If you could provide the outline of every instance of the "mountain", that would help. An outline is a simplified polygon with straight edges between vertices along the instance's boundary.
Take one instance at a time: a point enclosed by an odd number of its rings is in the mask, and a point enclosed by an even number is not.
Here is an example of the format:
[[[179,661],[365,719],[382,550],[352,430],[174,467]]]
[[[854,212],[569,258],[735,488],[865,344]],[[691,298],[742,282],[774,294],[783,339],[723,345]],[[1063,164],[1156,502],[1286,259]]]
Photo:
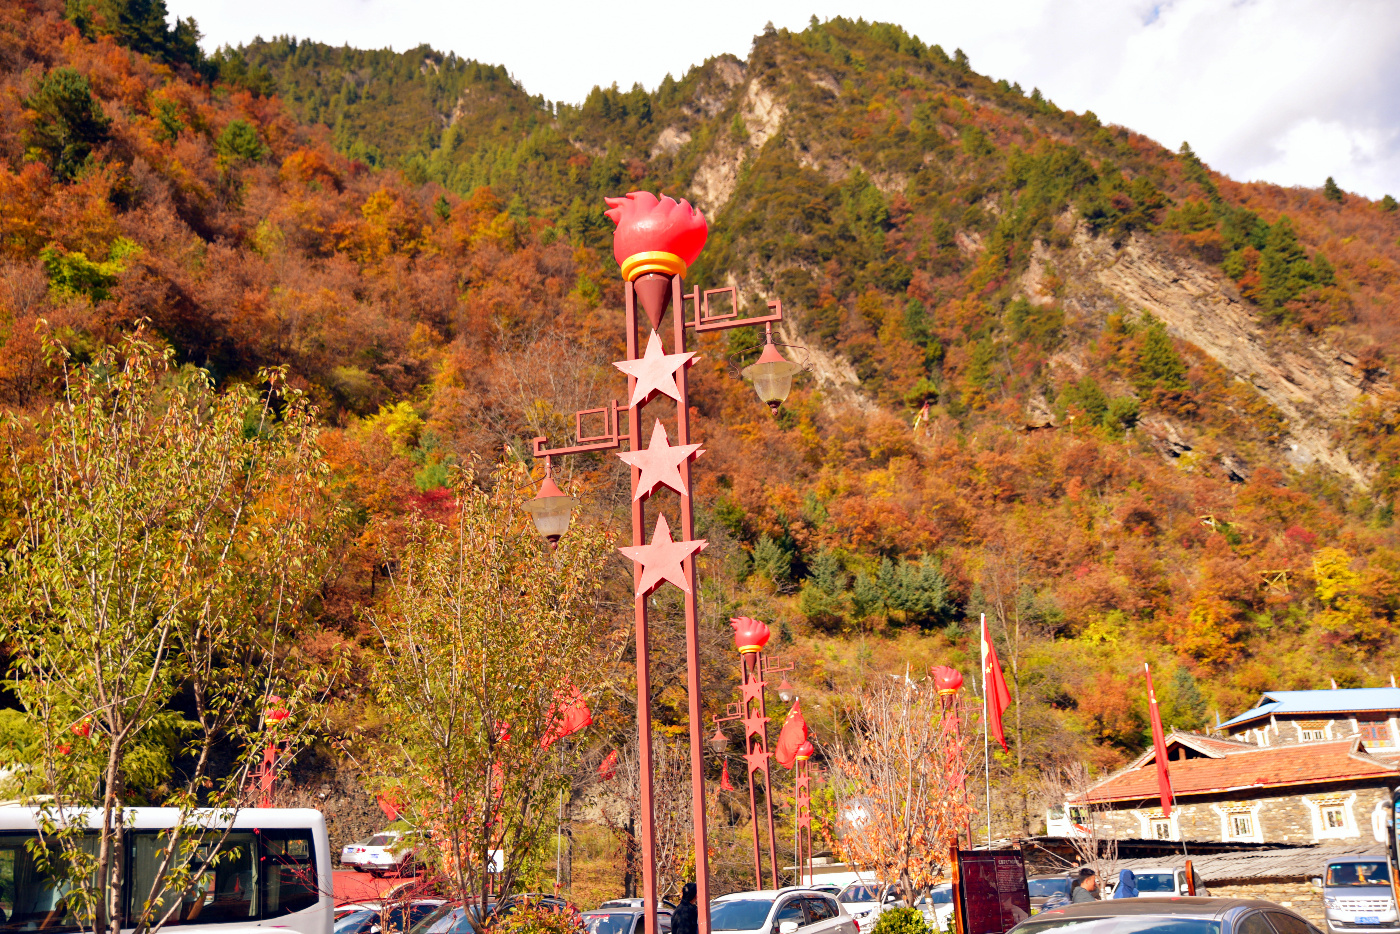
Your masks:
[[[1157,665],[1170,721],[1199,729],[1268,689],[1382,684],[1397,661],[1400,543],[1392,521],[1400,464],[1392,352],[1400,285],[1400,217],[1394,201],[1228,180],[1194,156],[976,73],[960,50],[950,55],[890,25],[837,19],[757,36],[747,59],[721,55],[652,91],[597,88],[578,106],[547,102],[510,80],[507,70],[422,47],[398,55],[282,38],[197,58],[144,50],[97,19],[75,23],[58,0],[22,0],[0,14],[0,301],[5,319],[0,395],[17,412],[42,406],[52,390],[34,330],[41,319],[80,349],[109,340],[145,317],[185,360],[232,381],[279,363],[322,405],[335,476],[361,523],[303,640],[310,651],[373,651],[359,627],[395,517],[436,503],[449,466],[573,430],[571,413],[615,396],[620,291],[601,197],[641,187],[691,197],[710,217],[711,238],[690,279],[707,287],[735,284],[748,307],[780,298],[809,371],[775,420],[724,364],[755,350],[754,335],[703,338],[694,394],[707,453],[699,468],[706,626],[716,648],[708,676],[725,691],[724,620],[738,610],[777,621],[815,698],[836,694],[875,670],[940,662],[975,666],[977,615],[990,617],[1015,694],[1013,755],[998,767],[1026,822],[1041,769],[1066,756],[1110,766],[1143,745],[1142,659]],[[624,523],[619,465],[595,456],[566,467],[586,491],[587,521]],[[684,721],[674,667],[657,678],[664,723]],[[662,599],[657,639],[675,639],[674,609]]]

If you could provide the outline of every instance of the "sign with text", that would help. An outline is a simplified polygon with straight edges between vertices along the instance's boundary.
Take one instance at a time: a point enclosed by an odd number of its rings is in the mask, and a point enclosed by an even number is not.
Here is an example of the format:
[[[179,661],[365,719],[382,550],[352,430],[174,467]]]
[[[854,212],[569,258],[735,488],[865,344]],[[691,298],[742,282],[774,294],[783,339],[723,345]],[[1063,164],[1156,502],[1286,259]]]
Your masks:
[[[984,851],[957,851],[957,873],[959,906],[963,928],[960,934],[1003,934],[1016,924],[1030,916],[1030,903],[1023,855],[1020,850],[988,850]]]

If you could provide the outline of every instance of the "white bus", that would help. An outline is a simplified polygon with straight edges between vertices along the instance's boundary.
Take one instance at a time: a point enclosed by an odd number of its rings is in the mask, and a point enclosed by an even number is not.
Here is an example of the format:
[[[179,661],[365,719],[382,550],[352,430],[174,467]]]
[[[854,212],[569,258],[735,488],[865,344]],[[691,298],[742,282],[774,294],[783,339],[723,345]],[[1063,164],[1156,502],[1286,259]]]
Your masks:
[[[199,848],[205,864],[197,885],[182,898],[164,926],[188,934],[229,934],[276,929],[301,934],[331,934],[334,904],[331,861],[324,818],[316,809],[240,809],[218,849],[231,853],[207,865],[228,821],[217,822],[213,812],[198,812],[196,822],[216,828],[203,832],[208,844]],[[82,929],[65,897],[67,884],[49,877],[34,860],[29,844],[36,839],[40,807],[0,805],[0,934],[64,934]],[[149,895],[160,860],[161,833],[177,825],[181,815],[177,809],[133,808],[126,811],[123,906],[129,923]],[[89,811],[90,826],[96,827],[102,813]]]

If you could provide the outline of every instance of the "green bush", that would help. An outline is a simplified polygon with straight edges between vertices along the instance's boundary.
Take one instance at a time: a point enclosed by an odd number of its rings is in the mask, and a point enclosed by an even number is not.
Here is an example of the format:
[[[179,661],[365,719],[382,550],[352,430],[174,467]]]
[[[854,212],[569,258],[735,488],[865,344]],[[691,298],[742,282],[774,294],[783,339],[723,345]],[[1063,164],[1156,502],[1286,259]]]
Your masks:
[[[490,926],[493,934],[577,934],[583,928],[578,912],[571,909],[562,911],[550,909],[542,906],[524,905],[514,910],[508,915]]]
[[[916,908],[887,908],[879,914],[874,930],[874,934],[931,934],[930,929],[921,911]]]

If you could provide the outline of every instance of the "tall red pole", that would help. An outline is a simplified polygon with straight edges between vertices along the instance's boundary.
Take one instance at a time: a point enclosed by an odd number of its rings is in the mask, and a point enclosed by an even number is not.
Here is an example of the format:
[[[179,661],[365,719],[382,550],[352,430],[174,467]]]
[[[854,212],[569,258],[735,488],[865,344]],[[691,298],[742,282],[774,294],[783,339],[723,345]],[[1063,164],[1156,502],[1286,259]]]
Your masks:
[[[697,896],[696,903],[699,934],[710,934],[709,869],[704,771],[704,733],[701,689],[698,620],[698,593],[695,570],[695,556],[685,558],[682,566],[689,588],[684,600],[686,624],[688,709],[691,765],[693,839],[695,854]],[[686,459],[678,467],[686,491],[680,498],[681,539],[687,541],[694,540],[693,487],[691,480],[690,459]],[[681,277],[677,275],[671,279],[674,346],[672,354],[684,353],[686,328]],[[688,383],[685,366],[675,375],[680,397],[677,407],[678,445],[690,445]]]
[[[639,795],[645,934],[658,934],[656,911],[653,775],[648,634],[647,595],[641,592],[642,565],[634,563],[634,590],[638,591],[634,599],[639,776]],[[632,492],[632,533],[634,546],[646,545],[645,500],[636,496],[641,470],[634,465],[630,470]],[[633,283],[629,280],[625,285],[626,345],[628,361],[638,359],[636,299]],[[630,449],[637,452],[641,446],[640,405],[628,407],[628,426]],[[628,376],[629,398],[636,387],[636,377]]]

